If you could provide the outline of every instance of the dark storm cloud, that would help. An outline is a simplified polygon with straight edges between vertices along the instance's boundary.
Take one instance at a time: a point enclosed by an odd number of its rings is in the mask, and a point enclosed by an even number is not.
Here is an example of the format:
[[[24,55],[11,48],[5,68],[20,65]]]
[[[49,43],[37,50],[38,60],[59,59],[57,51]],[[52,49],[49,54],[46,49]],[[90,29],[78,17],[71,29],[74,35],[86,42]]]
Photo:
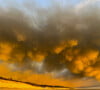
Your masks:
[[[0,59],[5,61],[8,62],[15,63],[19,66],[23,67],[26,69],[31,69],[31,70],[35,68],[35,66],[32,66],[32,62],[35,61],[43,62],[43,64],[42,68],[43,72],[47,72],[58,71],[62,69],[67,68],[71,73],[80,75],[81,76],[91,76],[89,77],[95,76],[98,80],[99,78],[100,73],[100,68],[97,64],[97,61],[99,64],[100,60],[100,54],[99,56],[100,48],[100,17],[99,8],[90,9],[94,6],[88,7],[84,7],[86,8],[82,10],[84,11],[75,12],[75,10],[71,8],[65,7],[65,9],[57,6],[58,7],[54,6],[47,10],[39,9],[32,9],[32,12],[36,12],[33,14],[37,16],[36,17],[32,17],[28,14],[27,13],[15,8],[8,8],[7,12],[2,9],[0,9],[0,47]],[[29,7],[32,8],[36,8],[34,7]]]

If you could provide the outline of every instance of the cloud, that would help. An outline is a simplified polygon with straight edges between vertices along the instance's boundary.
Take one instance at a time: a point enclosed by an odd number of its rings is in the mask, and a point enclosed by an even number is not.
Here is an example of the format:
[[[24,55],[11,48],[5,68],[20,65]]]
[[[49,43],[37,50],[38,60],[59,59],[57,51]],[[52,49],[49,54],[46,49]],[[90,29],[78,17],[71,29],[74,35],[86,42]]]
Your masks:
[[[81,2],[75,6],[75,8],[77,12],[80,11],[85,8],[90,6],[91,5],[95,5],[96,3],[100,3],[100,1],[98,0],[81,0]]]
[[[89,9],[88,7],[83,7],[84,5],[81,8],[85,8],[82,13],[79,9],[79,12],[76,12],[75,9],[64,7],[65,9],[59,6],[56,5],[52,7],[51,6],[49,10],[47,9],[38,8],[34,6],[30,7],[26,7],[28,11],[28,8],[31,12],[29,13],[13,7],[8,7],[6,12],[2,7],[0,10],[0,59],[4,62],[9,64],[8,67],[16,71],[21,71],[21,72],[29,70],[33,73],[38,73],[38,74],[42,73],[46,74],[51,73],[54,77],[62,75],[64,79],[68,76],[72,76],[72,78],[79,78],[90,77],[94,77],[100,80],[100,73],[99,75],[100,69],[98,63],[100,63],[100,15],[99,10],[100,8],[96,7],[93,10],[93,5],[89,5]],[[63,70],[68,70],[62,74]],[[90,2],[91,1],[86,1],[86,3]],[[10,65],[15,65],[15,67],[14,67]],[[34,14],[31,13],[33,12]]]

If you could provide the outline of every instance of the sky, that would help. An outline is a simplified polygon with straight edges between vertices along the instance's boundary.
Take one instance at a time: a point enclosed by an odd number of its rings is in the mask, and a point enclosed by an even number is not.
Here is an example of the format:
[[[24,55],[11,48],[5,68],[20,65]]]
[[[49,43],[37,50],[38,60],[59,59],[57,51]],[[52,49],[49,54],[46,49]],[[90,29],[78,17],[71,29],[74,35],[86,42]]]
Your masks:
[[[28,81],[34,83],[56,85],[61,85],[73,87],[94,85],[99,85],[100,83],[96,79],[100,79],[100,68],[98,64],[100,61],[99,53],[100,51],[100,45],[99,41],[100,41],[99,17],[99,13],[96,8],[96,6],[100,2],[99,0],[30,0],[32,1],[26,0],[0,0],[0,61],[0,75],[7,78],[11,78],[24,81]],[[95,6],[94,10],[96,10],[94,14],[91,8],[94,4]],[[67,6],[71,6],[70,7],[67,12]],[[90,83],[83,83],[85,82],[89,81],[88,82]],[[75,84],[76,82],[77,80],[77,84]],[[91,77],[95,77],[95,80],[94,78]],[[65,8],[60,8],[63,7]],[[94,23],[97,22],[99,23]]]
[[[44,8],[48,7],[53,0],[32,0],[34,2],[35,1],[40,7],[44,7]],[[56,2],[60,2],[60,4],[69,4],[70,3],[74,5],[79,3],[81,0],[54,0]],[[18,5],[23,4],[23,2],[28,2],[25,0],[9,0],[11,1],[7,0],[0,0],[0,5],[4,5],[6,1],[7,2],[14,2],[20,4]]]

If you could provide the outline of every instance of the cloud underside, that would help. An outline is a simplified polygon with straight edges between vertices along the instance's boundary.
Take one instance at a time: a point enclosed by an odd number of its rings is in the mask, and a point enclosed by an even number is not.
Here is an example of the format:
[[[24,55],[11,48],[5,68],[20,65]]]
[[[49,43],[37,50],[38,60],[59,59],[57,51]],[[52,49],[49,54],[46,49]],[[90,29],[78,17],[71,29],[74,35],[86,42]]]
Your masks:
[[[73,79],[80,79],[85,77],[92,78],[92,77],[98,79],[96,80],[100,80],[100,44],[100,12],[99,14],[100,8],[95,6],[92,2],[92,6],[89,2],[85,4],[82,7],[80,6],[82,3],[74,8],[72,8],[66,7],[62,8],[58,5],[56,5],[52,6],[49,10],[40,8],[32,7],[27,6],[26,8],[30,10],[31,8],[32,12],[31,13],[20,10],[16,8],[10,7],[6,10],[7,9],[4,10],[1,6],[0,13],[0,58],[0,62],[1,66],[6,64],[7,68],[5,70],[8,68],[10,69],[10,71],[8,70],[7,76],[6,76],[5,71],[4,72],[1,68],[1,75],[6,77],[10,78],[14,77],[13,74],[14,71],[15,78],[24,80],[20,74],[21,73],[27,71],[31,71],[32,75],[28,72],[25,77],[32,76],[27,81],[32,82],[31,78],[32,79],[37,72],[41,78],[42,74],[44,78],[46,74],[50,74],[50,76],[61,78],[64,80]],[[65,83],[67,85],[64,81],[61,82]]]

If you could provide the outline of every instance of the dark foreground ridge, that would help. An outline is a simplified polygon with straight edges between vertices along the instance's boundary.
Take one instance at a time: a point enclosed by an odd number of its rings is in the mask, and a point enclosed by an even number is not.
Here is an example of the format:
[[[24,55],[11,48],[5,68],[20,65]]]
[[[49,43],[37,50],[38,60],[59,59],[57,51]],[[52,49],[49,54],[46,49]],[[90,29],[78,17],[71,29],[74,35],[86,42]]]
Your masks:
[[[60,86],[50,85],[42,85],[29,82],[25,82],[16,80],[11,79],[2,77],[0,77],[0,79],[4,80],[15,81],[13,82],[18,82],[31,85],[34,86],[42,87],[46,87],[59,88],[71,88],[69,87]]]

